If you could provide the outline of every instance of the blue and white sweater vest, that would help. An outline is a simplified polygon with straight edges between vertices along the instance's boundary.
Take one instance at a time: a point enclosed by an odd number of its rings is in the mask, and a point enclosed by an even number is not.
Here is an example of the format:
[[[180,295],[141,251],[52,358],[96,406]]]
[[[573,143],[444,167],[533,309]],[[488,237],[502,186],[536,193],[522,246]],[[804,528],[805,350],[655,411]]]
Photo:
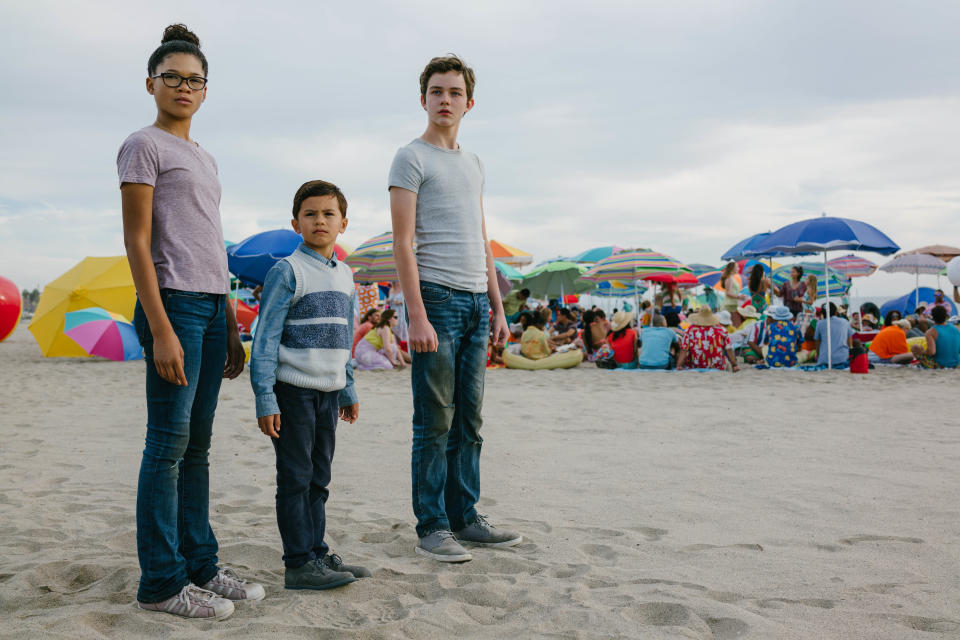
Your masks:
[[[279,348],[276,379],[296,386],[323,391],[336,391],[346,387],[345,367],[351,356],[352,338],[352,320],[349,316],[354,284],[351,268],[340,260],[333,267],[298,251],[283,259],[292,267],[296,282],[296,287],[284,325]]]

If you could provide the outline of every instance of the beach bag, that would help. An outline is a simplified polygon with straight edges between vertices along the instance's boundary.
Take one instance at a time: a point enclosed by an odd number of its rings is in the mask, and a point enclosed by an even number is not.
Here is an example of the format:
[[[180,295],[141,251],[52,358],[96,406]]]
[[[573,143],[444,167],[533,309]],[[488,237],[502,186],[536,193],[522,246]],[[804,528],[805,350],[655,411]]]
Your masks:
[[[614,357],[610,356],[597,359],[595,363],[597,368],[606,369],[617,369],[617,363]]]
[[[851,350],[849,367],[851,373],[865,374],[869,372],[869,361],[867,351],[864,347],[855,347]]]

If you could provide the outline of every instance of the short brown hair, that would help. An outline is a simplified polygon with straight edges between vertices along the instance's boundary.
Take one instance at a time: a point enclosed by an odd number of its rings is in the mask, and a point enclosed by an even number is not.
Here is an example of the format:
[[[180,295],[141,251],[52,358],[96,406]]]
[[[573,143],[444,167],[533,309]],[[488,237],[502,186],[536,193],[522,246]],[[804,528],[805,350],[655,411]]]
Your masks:
[[[299,212],[302,205],[303,201],[311,197],[322,196],[335,196],[341,213],[345,219],[347,215],[347,201],[344,195],[336,185],[322,180],[313,180],[305,183],[298,189],[294,197],[292,213],[293,218],[297,218]]]
[[[475,75],[473,70],[461,59],[454,54],[449,54],[446,56],[433,58],[426,66],[420,76],[420,82],[421,96],[425,96],[427,92],[428,83],[432,75],[439,73],[441,74],[453,71],[462,75],[465,82],[466,95],[468,100],[472,99],[475,85]]]

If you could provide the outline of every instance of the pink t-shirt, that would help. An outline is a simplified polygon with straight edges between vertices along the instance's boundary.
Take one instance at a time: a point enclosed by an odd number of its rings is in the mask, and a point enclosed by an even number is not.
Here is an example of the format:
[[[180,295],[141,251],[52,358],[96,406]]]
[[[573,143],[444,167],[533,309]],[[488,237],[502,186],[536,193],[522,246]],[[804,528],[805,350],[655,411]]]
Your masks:
[[[229,277],[219,209],[221,189],[216,162],[212,156],[198,145],[182,139],[154,126],[148,126],[130,135],[123,143],[118,153],[117,164],[120,183],[148,184],[154,187],[151,244],[151,251],[160,288],[222,294],[229,291]]]

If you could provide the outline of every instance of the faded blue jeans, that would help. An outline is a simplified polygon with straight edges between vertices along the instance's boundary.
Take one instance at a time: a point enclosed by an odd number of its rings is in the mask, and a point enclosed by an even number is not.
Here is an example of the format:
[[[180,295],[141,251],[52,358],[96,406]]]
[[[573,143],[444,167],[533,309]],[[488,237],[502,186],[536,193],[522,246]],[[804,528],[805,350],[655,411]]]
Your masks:
[[[417,521],[416,530],[420,538],[438,530],[459,530],[477,520],[475,506],[480,494],[479,462],[482,443],[480,433],[489,328],[489,303],[486,293],[469,293],[429,282],[421,282],[421,294],[429,321],[438,336],[438,351],[428,353],[412,352],[413,430],[412,461],[412,502]]]
[[[168,383],[157,374],[153,358],[153,336],[139,300],[135,308],[134,324],[144,350],[146,365],[147,432],[138,483],[137,506],[137,544],[141,575],[137,599],[145,603],[160,602],[176,594],[189,582],[201,586],[217,575],[218,544],[209,522],[209,453],[214,416],[226,358],[225,295],[162,289],[161,296],[167,315],[184,351],[184,370],[188,385],[184,387]]]

